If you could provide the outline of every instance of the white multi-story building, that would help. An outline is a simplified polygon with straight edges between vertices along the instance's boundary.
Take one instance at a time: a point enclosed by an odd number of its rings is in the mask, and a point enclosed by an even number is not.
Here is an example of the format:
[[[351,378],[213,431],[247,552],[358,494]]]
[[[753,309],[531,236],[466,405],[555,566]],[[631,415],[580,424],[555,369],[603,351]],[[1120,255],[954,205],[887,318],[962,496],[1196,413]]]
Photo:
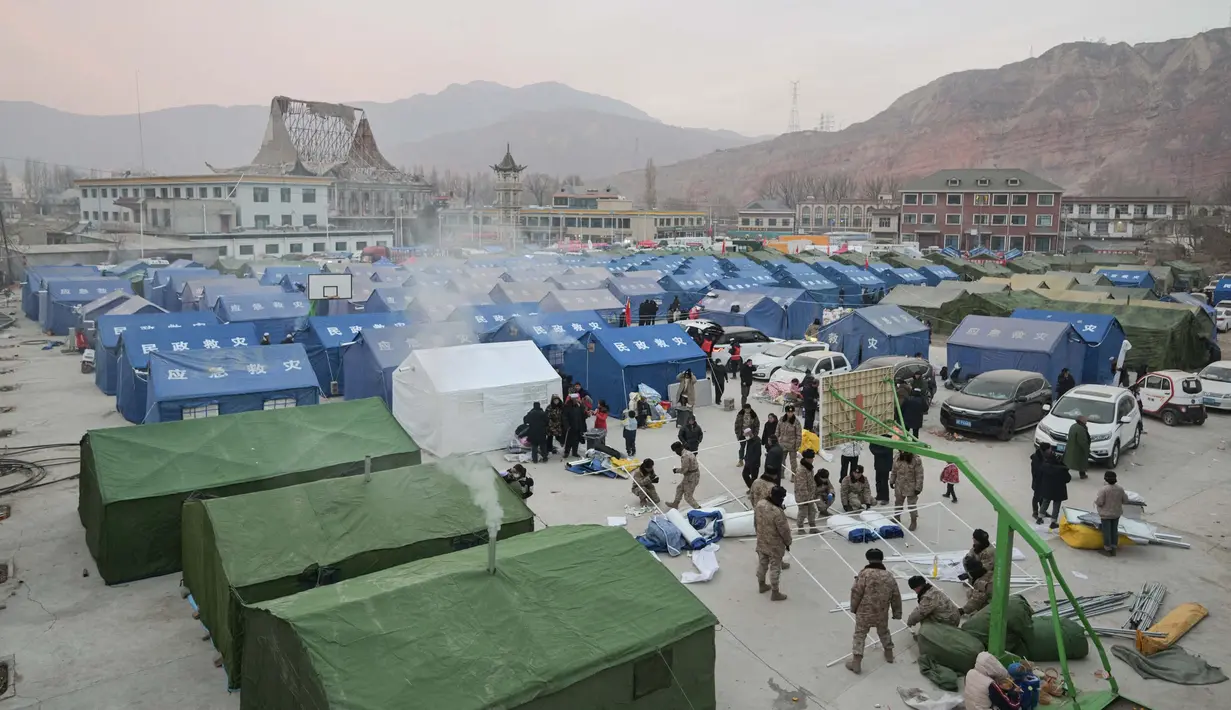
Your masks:
[[[248,230],[311,230],[327,228],[333,180],[325,177],[281,176],[250,176],[242,174],[211,174],[205,175],[124,177],[83,179],[75,182],[80,194],[80,221],[101,229],[137,229],[154,234],[224,234]]]

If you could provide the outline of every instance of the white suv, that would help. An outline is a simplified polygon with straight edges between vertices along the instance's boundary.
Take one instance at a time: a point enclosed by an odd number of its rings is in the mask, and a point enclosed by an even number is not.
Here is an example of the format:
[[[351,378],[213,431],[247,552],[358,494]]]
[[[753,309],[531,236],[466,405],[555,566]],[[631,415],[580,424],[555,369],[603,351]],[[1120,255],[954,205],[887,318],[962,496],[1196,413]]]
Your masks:
[[[1066,447],[1069,430],[1079,416],[1086,415],[1090,439],[1090,461],[1113,468],[1118,465],[1122,450],[1140,446],[1143,427],[1141,413],[1134,394],[1128,389],[1104,385],[1082,385],[1070,390],[1053,405],[1043,405],[1049,411],[1036,428],[1034,444],[1049,443],[1061,454]]]
[[[802,382],[804,375],[810,373],[817,379],[834,374],[848,372],[852,369],[845,355],[837,351],[814,351],[792,356],[783,367],[779,368],[770,378],[771,382],[789,383],[793,379],[798,379]]]
[[[820,351],[828,351],[830,346],[826,343],[820,343],[813,341],[790,340],[772,343],[761,351],[750,358],[755,367],[754,378],[760,380],[768,380],[779,369],[785,366],[787,361],[795,355]]]

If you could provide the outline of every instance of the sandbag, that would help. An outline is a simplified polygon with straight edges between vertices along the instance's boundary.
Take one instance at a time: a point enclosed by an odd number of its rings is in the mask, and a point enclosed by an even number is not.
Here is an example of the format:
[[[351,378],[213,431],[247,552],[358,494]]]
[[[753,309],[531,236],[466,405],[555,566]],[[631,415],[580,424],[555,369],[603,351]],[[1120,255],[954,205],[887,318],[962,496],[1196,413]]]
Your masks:
[[[916,639],[918,643],[920,657],[927,656],[935,663],[959,674],[963,674],[974,668],[978,654],[985,650],[985,645],[975,636],[957,627],[925,620],[921,624]]]
[[[1168,634],[1165,638],[1155,638],[1143,637],[1138,646],[1141,653],[1147,656],[1156,653],[1172,646],[1186,633],[1200,621],[1208,615],[1208,610],[1202,605],[1195,603],[1185,603],[1175,608],[1152,626],[1148,631]]]
[[[1032,619],[1032,631],[1025,639],[1026,645],[1025,657],[1036,664],[1059,661],[1059,648],[1056,642],[1054,626],[1051,617],[1038,617]],[[1067,660],[1076,660],[1084,658],[1089,654],[1089,641],[1082,626],[1073,620],[1061,618],[1060,622],[1061,632],[1064,643]]]

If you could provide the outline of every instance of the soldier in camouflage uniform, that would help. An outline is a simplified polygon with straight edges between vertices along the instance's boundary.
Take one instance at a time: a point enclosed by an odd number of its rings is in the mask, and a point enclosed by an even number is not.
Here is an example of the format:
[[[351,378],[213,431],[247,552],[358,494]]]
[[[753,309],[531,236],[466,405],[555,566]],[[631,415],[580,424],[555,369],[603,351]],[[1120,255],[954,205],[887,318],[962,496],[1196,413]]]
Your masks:
[[[901,451],[894,463],[890,476],[890,485],[895,491],[895,506],[898,511],[894,516],[900,525],[902,515],[909,507],[910,517],[909,530],[914,531],[917,527],[918,512],[917,508],[918,500],[924,485],[924,473],[921,458],[911,452]]]
[[[817,507],[814,501],[817,496],[812,462],[812,458],[806,458],[800,462],[793,475],[794,495],[798,505],[797,522],[797,533],[801,535],[804,533],[804,525],[806,519],[809,526],[809,532],[814,534],[819,531],[816,527]]]
[[[967,602],[960,610],[961,614],[968,616],[973,614],[987,606],[991,597],[993,582],[993,575],[985,569],[977,558],[968,556],[963,561],[965,570],[968,576],[967,582],[970,586],[967,591]]]
[[[989,534],[984,529],[975,529],[972,534],[972,547],[967,555],[978,559],[986,572],[990,573],[994,571],[995,563],[996,550],[995,546],[991,544]]]
[[[754,509],[759,502],[768,499],[773,488],[781,483],[775,475],[770,472],[766,472],[754,480],[749,490],[749,506]]]
[[[783,507],[787,490],[780,486],[774,486],[768,499],[759,501],[754,507],[754,522],[756,534],[756,551],[758,559],[757,572],[758,588],[760,593],[772,590],[771,601],[787,600],[787,596],[779,591],[780,571],[790,567],[782,560],[789,550],[792,539],[789,523]]]
[[[794,406],[787,405],[776,429],[776,435],[779,443],[789,458],[789,471],[794,472],[798,464],[798,451],[802,443],[802,423],[795,415]]]
[[[870,485],[864,474],[863,466],[856,465],[849,476],[841,483],[841,498],[843,510],[849,512],[863,510],[872,506],[873,498]]]
[[[918,604],[906,620],[907,626],[914,626],[925,620],[929,620],[936,623],[958,626],[961,614],[959,609],[953,601],[939,589],[930,584],[924,577],[917,575],[908,579],[908,585],[917,595]]]
[[[850,610],[855,616],[855,628],[851,658],[845,666],[856,674],[861,673],[861,664],[868,632],[875,627],[884,651],[886,662],[894,663],[893,642],[888,626],[890,609],[894,619],[902,619],[902,603],[895,576],[886,570],[883,564],[883,553],[878,549],[874,548],[867,551],[865,556],[869,563],[858,573],[850,593]]]
[[[830,515],[830,495],[834,496],[834,501],[839,502],[836,492],[829,478],[829,471],[823,468],[814,475],[818,513],[821,517]]]
[[[677,488],[674,500],[666,505],[670,508],[678,508],[682,498],[686,501],[695,509],[700,507],[694,495],[700,479],[699,465],[695,453],[684,448],[681,442],[677,441],[671,444],[671,450],[680,456],[681,466],[674,471],[681,475],[682,479]]]
[[[655,486],[659,479],[654,470],[654,460],[646,458],[642,461],[639,467],[633,474],[632,492],[637,496],[642,507],[648,507],[652,504],[660,504],[661,502]]]

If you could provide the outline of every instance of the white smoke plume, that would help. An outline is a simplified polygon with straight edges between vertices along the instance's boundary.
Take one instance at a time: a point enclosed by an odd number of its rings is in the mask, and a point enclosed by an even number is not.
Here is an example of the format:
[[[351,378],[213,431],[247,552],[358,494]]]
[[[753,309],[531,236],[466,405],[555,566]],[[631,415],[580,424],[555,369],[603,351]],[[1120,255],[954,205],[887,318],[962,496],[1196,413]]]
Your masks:
[[[472,500],[484,513],[486,525],[491,541],[496,539],[503,521],[504,512],[500,504],[497,487],[500,483],[490,464],[481,456],[468,456],[450,458],[441,460],[438,465],[446,473],[460,480],[471,492]]]

